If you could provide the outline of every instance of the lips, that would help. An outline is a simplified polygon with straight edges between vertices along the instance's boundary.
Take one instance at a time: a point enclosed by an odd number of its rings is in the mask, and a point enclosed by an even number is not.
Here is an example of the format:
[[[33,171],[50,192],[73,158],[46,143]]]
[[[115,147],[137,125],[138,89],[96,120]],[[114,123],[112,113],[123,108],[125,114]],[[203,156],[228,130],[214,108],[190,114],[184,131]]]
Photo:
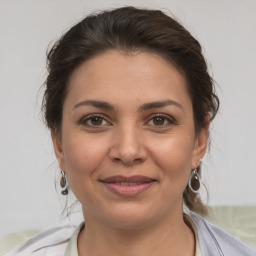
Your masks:
[[[135,176],[126,177],[124,176],[113,176],[100,180],[100,181],[106,188],[112,192],[122,196],[134,196],[139,194],[149,189],[156,181],[157,180],[144,176],[137,175]]]

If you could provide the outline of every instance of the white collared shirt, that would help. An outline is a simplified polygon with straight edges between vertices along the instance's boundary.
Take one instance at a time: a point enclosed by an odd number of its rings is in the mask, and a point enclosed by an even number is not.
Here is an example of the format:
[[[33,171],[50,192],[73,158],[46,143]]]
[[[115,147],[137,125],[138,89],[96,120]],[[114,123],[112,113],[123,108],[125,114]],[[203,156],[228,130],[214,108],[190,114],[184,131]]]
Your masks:
[[[256,256],[256,251],[244,243],[205,220],[200,216],[190,211],[185,217],[191,225],[195,235],[196,241],[196,252],[195,256],[235,256]],[[78,234],[85,223],[82,223],[76,228],[72,226],[56,227],[46,230],[36,235],[15,248],[10,252],[5,255],[6,256],[58,256],[78,256],[77,243]]]

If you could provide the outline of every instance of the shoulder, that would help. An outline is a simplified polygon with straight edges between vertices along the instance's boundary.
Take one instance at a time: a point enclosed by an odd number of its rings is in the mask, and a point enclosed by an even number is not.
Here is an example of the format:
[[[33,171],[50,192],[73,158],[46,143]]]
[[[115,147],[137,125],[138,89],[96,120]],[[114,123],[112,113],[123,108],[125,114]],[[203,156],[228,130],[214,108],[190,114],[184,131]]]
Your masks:
[[[233,236],[222,230],[216,226],[207,221],[200,216],[195,213],[191,212],[189,214],[197,229],[199,241],[200,248],[203,255],[215,256],[219,255],[232,256],[234,255],[239,256],[256,256],[256,251],[252,248],[247,245]]]
[[[45,230],[39,233],[27,240],[22,243],[3,256],[23,256],[30,255],[37,256],[50,255],[63,256],[65,252],[66,247],[70,239],[76,228],[76,227],[70,225],[59,227],[53,227]]]

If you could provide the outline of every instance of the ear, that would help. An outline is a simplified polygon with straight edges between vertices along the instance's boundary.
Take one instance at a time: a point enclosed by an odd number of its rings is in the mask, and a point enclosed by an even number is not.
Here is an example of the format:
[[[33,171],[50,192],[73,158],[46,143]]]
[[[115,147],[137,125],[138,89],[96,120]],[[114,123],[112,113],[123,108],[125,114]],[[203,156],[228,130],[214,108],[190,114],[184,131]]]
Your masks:
[[[198,167],[201,159],[202,159],[206,152],[207,148],[209,135],[209,130],[210,118],[208,115],[205,120],[205,126],[199,130],[196,136],[195,141],[193,153],[192,162],[192,169],[194,169]]]
[[[59,135],[56,131],[52,130],[51,133],[52,140],[55,153],[56,158],[58,162],[60,169],[65,172],[65,165],[64,156],[62,148],[62,144],[61,139]]]

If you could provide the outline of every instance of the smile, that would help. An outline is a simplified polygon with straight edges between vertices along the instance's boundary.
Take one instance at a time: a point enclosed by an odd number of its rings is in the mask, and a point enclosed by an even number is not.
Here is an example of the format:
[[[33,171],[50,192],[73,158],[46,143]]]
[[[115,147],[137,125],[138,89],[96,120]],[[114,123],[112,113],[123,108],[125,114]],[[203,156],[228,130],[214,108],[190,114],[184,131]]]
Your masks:
[[[135,183],[137,182],[121,182],[119,183],[115,183],[115,184],[123,186],[131,186],[143,184],[140,182]]]
[[[99,181],[108,189],[108,190],[116,194],[123,196],[135,196],[149,189],[156,181],[156,180],[143,176],[133,176],[129,177],[119,176],[113,176]]]

